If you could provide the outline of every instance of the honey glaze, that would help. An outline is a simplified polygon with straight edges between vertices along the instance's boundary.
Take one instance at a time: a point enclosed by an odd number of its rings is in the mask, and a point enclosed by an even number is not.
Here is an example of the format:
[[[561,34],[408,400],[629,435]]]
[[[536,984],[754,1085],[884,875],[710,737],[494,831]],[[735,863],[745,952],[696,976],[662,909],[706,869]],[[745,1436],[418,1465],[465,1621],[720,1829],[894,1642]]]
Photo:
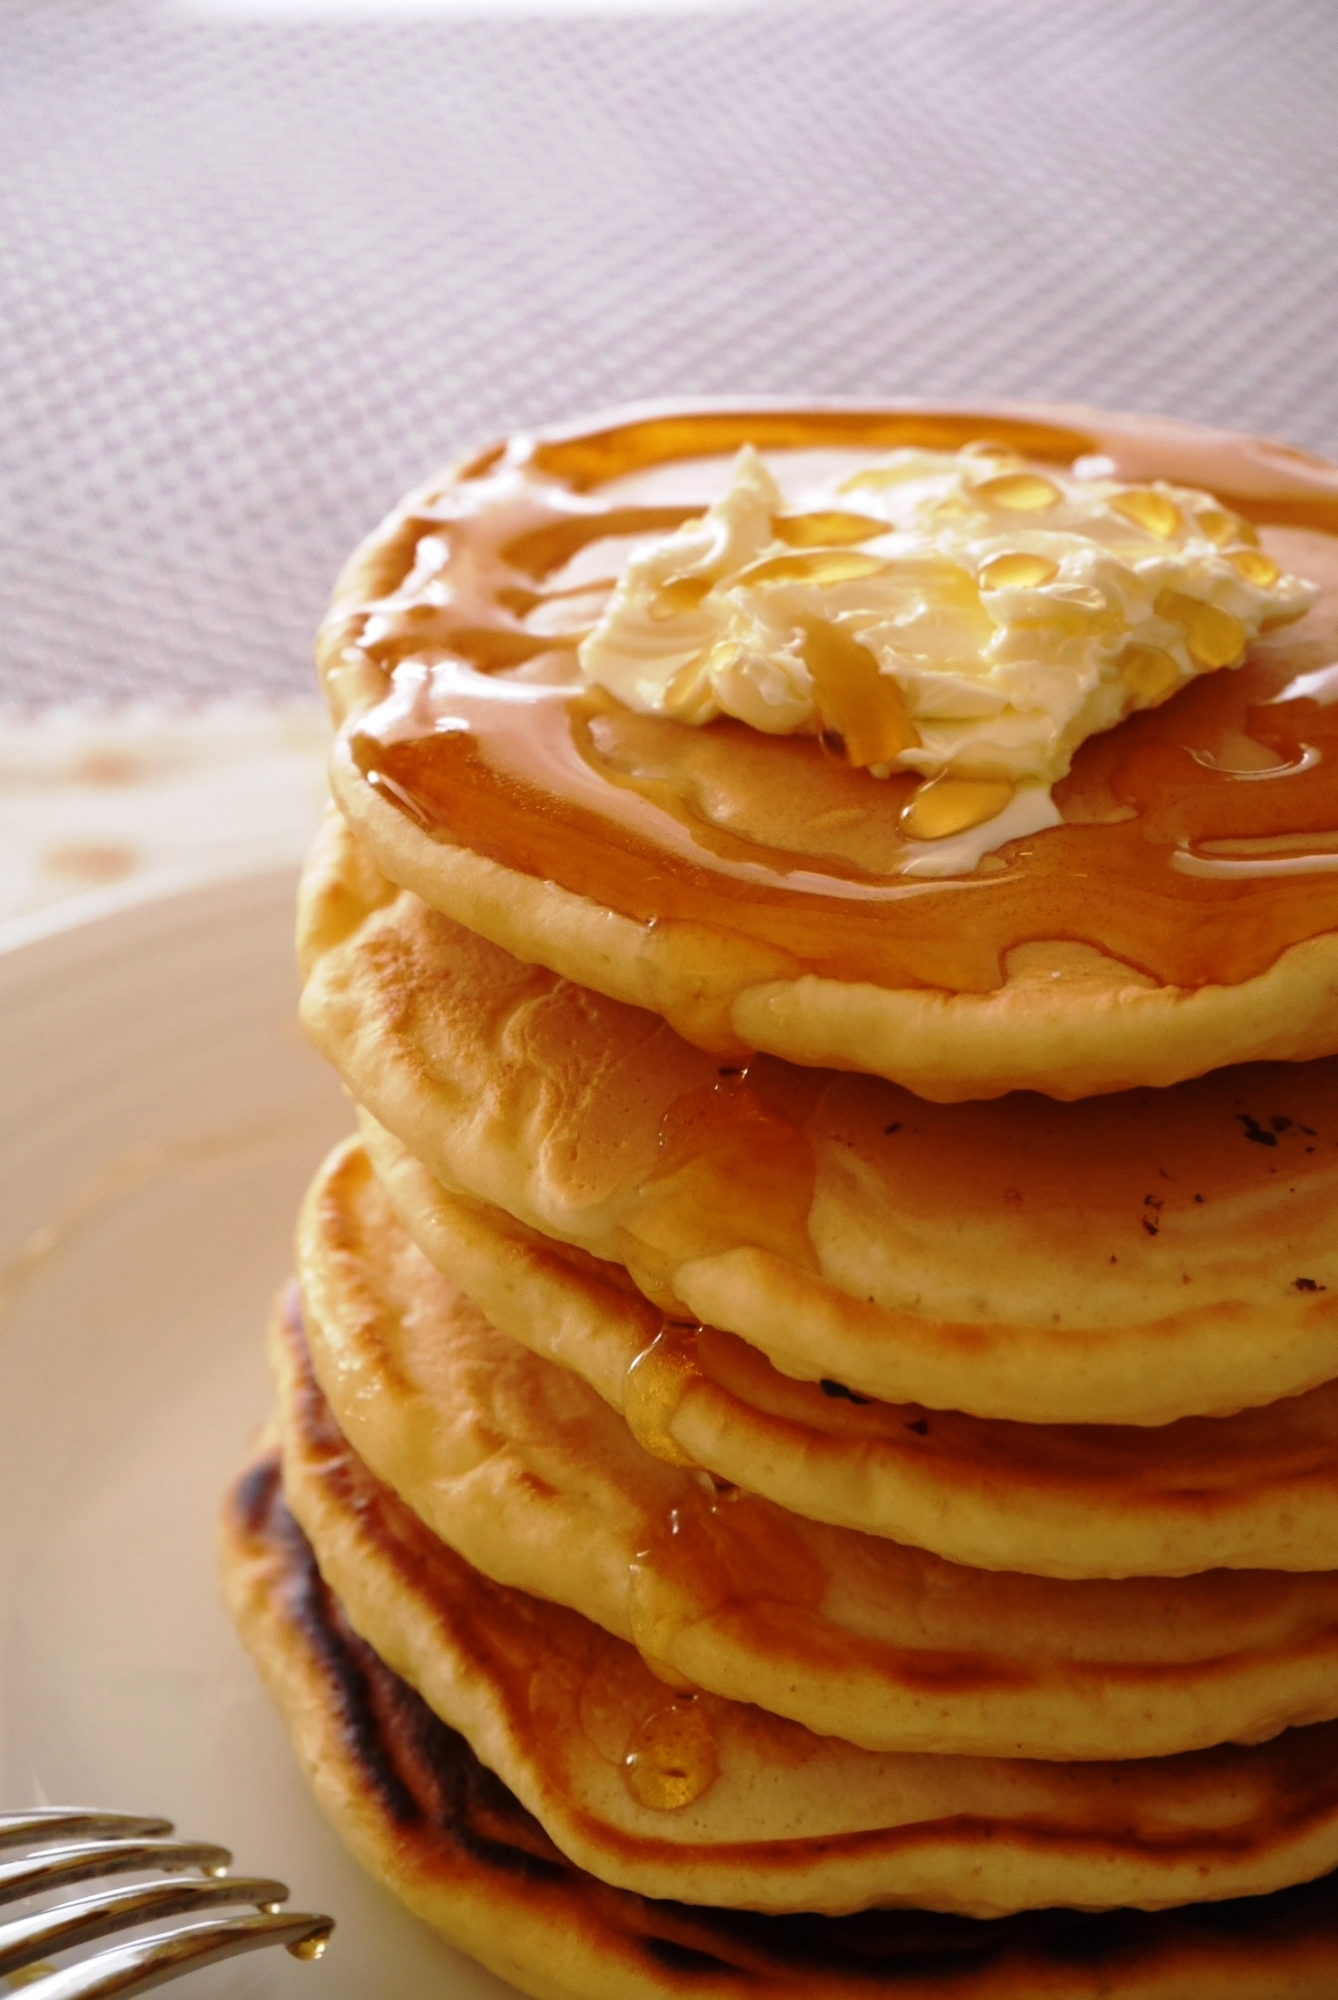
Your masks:
[[[583,432],[517,439],[402,516],[373,563],[377,599],[339,607],[322,644],[328,672],[371,667],[384,697],[348,717],[344,738],[355,770],[425,831],[646,924],[680,921],[784,952],[797,969],[847,980],[981,992],[997,987],[1013,947],[1055,938],[1092,946],[1177,987],[1239,982],[1265,970],[1287,946],[1338,928],[1338,471],[1256,440],[1145,420],[1096,418],[1085,431],[1031,413],[669,412]],[[1244,666],[1219,670],[1082,745],[1054,796],[1064,823],[1006,844],[971,873],[925,881],[900,872],[921,846],[902,821],[915,781],[874,778],[811,737],[766,738],[726,720],[699,727],[635,715],[583,681],[574,652],[632,545],[702,508],[631,504],[625,477],[754,443],[762,450],[964,444],[984,436],[1056,465],[1099,459],[1121,479],[1163,478],[1210,489],[1230,517],[1263,526],[1262,555],[1320,584],[1321,599],[1303,619],[1254,643]],[[624,482],[605,502],[601,482]]]

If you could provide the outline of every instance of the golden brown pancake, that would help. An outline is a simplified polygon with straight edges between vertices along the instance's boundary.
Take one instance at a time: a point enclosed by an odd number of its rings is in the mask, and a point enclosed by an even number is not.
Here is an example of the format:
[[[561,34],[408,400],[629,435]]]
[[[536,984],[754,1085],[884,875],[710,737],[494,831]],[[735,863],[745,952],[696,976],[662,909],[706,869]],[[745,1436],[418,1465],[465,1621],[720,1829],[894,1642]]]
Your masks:
[[[1147,1914],[1124,1909],[1101,1916],[1054,1909],[986,1922],[909,1910],[866,1912],[853,1917],[777,1916],[659,1901],[609,1887],[569,1863],[517,1798],[353,1631],[283,1501],[276,1458],[267,1453],[246,1470],[231,1492],[222,1526],[222,1559],[229,1602],[245,1641],[288,1725],[302,1766],[328,1816],[357,1859],[423,1919],[537,2000],[860,2000],[874,1992],[914,2000],[1196,2000],[1328,2000],[1338,1983],[1338,1877],[1258,1897]]]
[[[993,1104],[932,1105],[880,1080],[759,1060],[745,1068],[715,1062],[653,1015],[605,998],[517,960],[385,881],[335,818],[315,849],[303,886],[304,1025],[358,1100],[446,1185],[491,1202],[543,1233],[624,1265],[665,1314],[734,1331],[799,1380],[833,1379],[871,1397],[1026,1422],[1158,1423],[1261,1405],[1338,1377],[1338,1259],[1332,1221],[1338,1189],[1338,1063],[1252,1065],[1183,1084],[1066,1105],[1024,1092]]]
[[[755,1909],[847,1911],[905,1904],[986,1916],[1028,1907],[1154,1907],[1264,1892],[1318,1876],[1338,1864],[1338,1723],[1287,1731],[1267,1744],[1108,1764],[867,1753],[746,1704],[665,1686],[631,1648],[573,1612],[482,1578],[371,1476],[336,1428],[303,1358],[300,1316],[293,1310],[277,1346],[285,1496],[354,1628],[502,1778],[568,1858],[619,1888]]]
[[[405,1237],[356,1142],[335,1152],[313,1184],[299,1226],[299,1266],[312,1364],[335,1420],[365,1464],[462,1557],[489,1578],[572,1608],[636,1646],[658,1671],[871,1749],[1075,1759],[1160,1756],[1232,1740],[1258,1741],[1287,1726],[1338,1716],[1338,1576],[1221,1571],[1178,1581],[1068,1582],[968,1569],[882,1539],[812,1523],[691,1469],[648,1458],[618,1417],[582,1379],[508,1340]]]
[[[813,1520],[884,1535],[972,1566],[1058,1576],[1185,1575],[1213,1568],[1338,1569],[1338,1383],[1228,1418],[1189,1418],[1161,1427],[1016,1424],[869,1400],[830,1378],[819,1385],[782,1376],[759,1350],[718,1328],[673,1326],[633,1286],[622,1268],[540,1234],[493,1205],[447,1189],[365,1111],[360,1116],[364,1145],[398,1217],[428,1259],[460,1285],[500,1330],[579,1375],[627,1419],[646,1450],[673,1463],[683,1458]]]
[[[406,500],[345,568],[318,649],[326,695],[340,730],[332,774],[340,805],[385,874],[497,944],[613,998],[661,1013],[686,1037],[729,1059],[760,1048],[797,1062],[885,1074],[934,1099],[986,1097],[1026,1086],[1064,1098],[1177,1080],[1241,1060],[1314,1058],[1338,1047],[1337,721],[1312,676],[1332,666],[1338,634],[1338,473],[1321,462],[1256,439],[1150,420],[1009,405],[985,411],[781,409],[633,412],[492,447]],[[1104,454],[1121,478],[1207,486],[1233,520],[1257,523],[1278,562],[1322,585],[1322,598],[1298,625],[1261,638],[1240,669],[1213,674],[1083,746],[1056,796],[1065,823],[1001,849],[994,869],[932,882],[907,878],[899,821],[907,790],[826,754],[814,737],[770,737],[724,719],[701,728],[636,714],[582,681],[575,655],[583,614],[570,601],[565,567],[579,549],[608,545],[612,581],[628,537],[673,525],[693,508],[642,503],[607,483],[751,444],[764,448],[959,446],[986,436],[1054,466]]]

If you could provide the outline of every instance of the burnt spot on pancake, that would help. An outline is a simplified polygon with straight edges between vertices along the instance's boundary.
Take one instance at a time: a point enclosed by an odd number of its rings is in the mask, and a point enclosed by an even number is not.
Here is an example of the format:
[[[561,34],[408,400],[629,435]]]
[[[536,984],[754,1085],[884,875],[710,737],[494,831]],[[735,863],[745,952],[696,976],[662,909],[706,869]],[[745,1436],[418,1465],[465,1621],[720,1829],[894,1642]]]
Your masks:
[[[281,1574],[284,1615],[300,1634],[307,1651],[319,1662],[348,1754],[381,1807],[397,1825],[411,1825],[422,1816],[417,1800],[393,1761],[386,1757],[371,1677],[357,1657],[358,1644],[321,1579],[309,1544],[287,1507],[282,1490],[279,1455],[276,1449],[245,1473],[231,1494],[234,1518],[250,1540],[267,1544]]]
[[[867,1405],[872,1399],[857,1393],[838,1381],[828,1378],[822,1378],[819,1385],[823,1393],[830,1398],[843,1399],[857,1405]]]
[[[1293,1280],[1293,1288],[1297,1291],[1303,1293],[1319,1293],[1327,1291],[1328,1287],[1311,1277],[1299,1276]]]
[[[318,1592],[328,1659],[340,1647],[345,1668],[365,1691],[367,1725],[358,1732],[359,1768],[378,1776],[383,1797],[389,1788],[410,1800],[413,1813],[399,1815],[399,1823],[424,1823],[454,1841],[476,1861],[532,1881],[560,1879],[565,1866],[538,1824],[495,1775],[478,1761],[465,1739],[436,1716],[413,1689],[391,1672],[352,1630],[335,1598],[321,1585]]]
[[[1278,1144],[1278,1133],[1262,1125],[1249,1113],[1235,1113],[1235,1117],[1244,1129],[1244,1135],[1247,1140],[1266,1147],[1275,1148]]]
[[[744,1912],[679,1909],[717,1943],[717,1952],[774,1974],[829,1971],[846,1982],[857,1979],[882,1992],[929,1985],[980,2000],[989,1992],[1020,1994],[1026,1982],[1060,1970],[1098,1970],[1114,1990],[1117,1976],[1152,1975],[1159,1965],[1208,1969],[1243,1954],[1273,1950],[1283,1962],[1290,1949],[1338,1942],[1338,1876],[1263,1897],[1149,1913],[1127,1910],[1098,1914],[1058,1909],[993,1919],[976,1919],[910,1910],[870,1911],[846,1917],[760,1915]]]
[[[729,1960],[700,1947],[687,1944],[678,1939],[650,1933],[640,1940],[642,1949],[647,1957],[670,1972],[691,1975],[717,1974],[734,1970]],[[686,1913],[689,1906],[682,1906]]]
[[[249,1538],[263,1535],[272,1517],[281,1475],[279,1454],[277,1447],[245,1470],[234,1486],[229,1497],[230,1508],[243,1535]]]
[[[439,1719],[353,1630],[341,1606],[321,1577],[309,1542],[286,1505],[277,1450],[246,1471],[233,1489],[230,1502],[233,1518],[248,1540],[264,1544],[280,1577],[283,1615],[318,1669],[346,1762],[356,1770],[360,1788],[399,1830],[418,1828],[453,1841],[476,1861],[534,1880],[558,1879],[566,1867],[539,1826],[495,1775],[480,1763],[463,1737]]]

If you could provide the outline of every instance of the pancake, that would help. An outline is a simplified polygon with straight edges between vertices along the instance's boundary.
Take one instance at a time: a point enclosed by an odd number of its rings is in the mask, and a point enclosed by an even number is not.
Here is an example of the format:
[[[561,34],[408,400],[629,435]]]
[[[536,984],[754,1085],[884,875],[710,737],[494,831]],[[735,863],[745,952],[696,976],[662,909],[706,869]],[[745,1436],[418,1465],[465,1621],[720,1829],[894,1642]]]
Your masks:
[[[775,1916],[657,1901],[609,1887],[567,1862],[532,1815],[446,1724],[358,1638],[316,1569],[311,1550],[284,1504],[273,1454],[249,1466],[230,1494],[221,1535],[227,1596],[243,1637],[287,1724],[305,1774],[337,1831],[361,1863],[423,1919],[537,2000],[865,2000],[874,1991],[913,2000],[1160,2000],[1327,2000],[1338,1983],[1338,1882],[1332,1877],[1277,1894],[1149,1914],[1120,1910],[1104,1916],[1053,1910],[984,1922],[914,1911],[867,1912],[853,1917]]]
[[[971,1570],[889,1541],[812,1523],[693,1470],[651,1459],[588,1384],[499,1334],[465,1295],[429,1266],[398,1225],[357,1144],[337,1150],[310,1191],[299,1230],[299,1268],[313,1371],[351,1448],[440,1538],[487,1578],[576,1610],[636,1648],[665,1679],[748,1702],[869,1750],[1059,1759],[1142,1758],[1273,1736],[1284,1727],[1338,1716],[1338,1576],[1222,1571],[1178,1581],[1069,1582]],[[275,1364],[291,1368],[286,1331]]]
[[[1221,1895],[1274,1886],[1281,1870],[1299,1873],[1299,1850],[1323,1867],[1338,1806],[1338,1732],[1330,1725],[1290,1732],[1267,1746],[1115,1766],[1067,1766],[981,1759],[870,1756],[735,1702],[669,1695],[629,1649],[574,1614],[488,1583],[431,1536],[355,1459],[295,1366],[281,1393],[286,1495],[357,1630],[451,1722],[460,1722],[476,1749],[538,1815],[566,1853],[615,1883],[761,1907],[846,1907],[903,1897],[982,1912],[1045,1900],[1168,1902],[1211,1879]],[[628,1745],[651,1754],[670,1735],[672,1803],[648,1808],[618,1777]],[[715,1768],[717,1776],[696,1797],[680,1798]]]
[[[280,1341],[279,1415],[285,1497],[356,1632],[497,1772],[567,1857],[617,1888],[758,1910],[843,1912],[904,1904],[986,1917],[1029,1907],[1155,1907],[1264,1892],[1315,1877],[1338,1865],[1338,1724],[1287,1731],[1268,1744],[1112,1765],[872,1753],[811,1732],[753,1705],[666,1687],[630,1647],[572,1611],[486,1580],[436,1537],[366,1469],[336,1428],[302,1356],[300,1318],[293,1311]]]
[[[1028,1087],[1064,1098],[1176,1081],[1228,1063],[1317,1057],[1338,1048],[1338,877],[1333,872],[1338,790],[1327,682],[1338,636],[1338,473],[1321,462],[1253,438],[1148,420],[1009,406],[985,411],[871,410],[636,411],[491,447],[406,500],[344,570],[317,652],[338,737],[331,774],[340,805],[385,874],[498,945],[615,999],[660,1013],[686,1037],[725,1059],[761,1049],[798,1063],[879,1073],[934,1099],[980,1098]],[[724,719],[703,727],[634,712],[583,679],[576,657],[635,541],[701,511],[740,445],[757,445],[783,473],[787,451],[960,447],[987,437],[1055,469],[1104,461],[1123,480],[1172,480],[1218,494],[1215,517],[1247,563],[1258,523],[1267,556],[1322,587],[1302,622],[1258,639],[1240,669],[1214,673],[1082,745],[1054,797],[1061,822],[1008,843],[973,872],[914,880],[902,827],[911,777],[876,778],[812,736],[776,736]]]
[[[1338,1190],[1338,1062],[1247,1066],[1180,1085],[1065,1105],[1025,1092],[998,1103],[933,1106],[884,1081],[759,1059],[745,1068],[717,1063],[651,1014],[614,1002],[515,959],[386,881],[334,818],[313,851],[302,890],[303,1022],[357,1099],[445,1184],[495,1204],[540,1232],[624,1265],[665,1314],[734,1331],[798,1380],[832,1379],[875,1398],[1027,1422],[1161,1423],[1266,1404],[1338,1377],[1338,1265],[1332,1221]]]
[[[1338,1569],[1338,1383],[1231,1418],[1188,1418],[1164,1427],[1023,1425],[871,1401],[830,1379],[821,1385],[783,1377],[756,1348],[717,1328],[673,1327],[634,1287],[622,1268],[545,1237],[492,1205],[447,1189],[366,1112],[359,1115],[364,1144],[396,1213],[423,1253],[474,1300],[498,1329],[577,1374],[626,1417],[646,1451],[674,1462],[683,1459],[811,1519],[891,1537],[967,1565],[1060,1577],[1179,1576],[1213,1568]]]

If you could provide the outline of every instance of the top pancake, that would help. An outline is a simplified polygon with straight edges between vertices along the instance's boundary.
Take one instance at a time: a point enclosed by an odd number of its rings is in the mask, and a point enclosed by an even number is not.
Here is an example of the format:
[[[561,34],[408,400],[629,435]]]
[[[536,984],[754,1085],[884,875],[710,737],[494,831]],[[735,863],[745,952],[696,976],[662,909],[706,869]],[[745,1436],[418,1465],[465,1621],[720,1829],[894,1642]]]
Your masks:
[[[1306,1059],[1338,1048],[1338,878],[1331,856],[1338,825],[1338,716],[1318,679],[1338,645],[1338,472],[1256,440],[1170,424],[1011,408],[976,413],[795,411],[635,414],[490,450],[404,504],[345,570],[318,651],[327,694],[341,729],[332,772],[339,803],[387,875],[516,955],[665,1016],[689,1039],[724,1055],[760,1048],[795,1061],[879,1073],[937,1100],[986,1097],[1024,1086],[1065,1098],[1176,1080],[1252,1058]],[[613,561],[630,536],[683,518],[683,473],[675,506],[664,504],[674,464],[738,448],[956,446],[987,434],[1056,465],[1104,453],[1122,476],[1204,486],[1256,524],[1279,562],[1322,585],[1320,603],[1299,623],[1259,641],[1243,668],[1213,674],[1084,746],[1056,795],[1066,823],[1003,848],[987,872],[916,883],[887,872],[902,797],[897,786],[827,757],[812,738],[769,738],[727,721],[699,728],[634,714],[579,681],[573,646],[597,614],[599,590],[573,595],[566,572],[574,552],[602,539]]]

